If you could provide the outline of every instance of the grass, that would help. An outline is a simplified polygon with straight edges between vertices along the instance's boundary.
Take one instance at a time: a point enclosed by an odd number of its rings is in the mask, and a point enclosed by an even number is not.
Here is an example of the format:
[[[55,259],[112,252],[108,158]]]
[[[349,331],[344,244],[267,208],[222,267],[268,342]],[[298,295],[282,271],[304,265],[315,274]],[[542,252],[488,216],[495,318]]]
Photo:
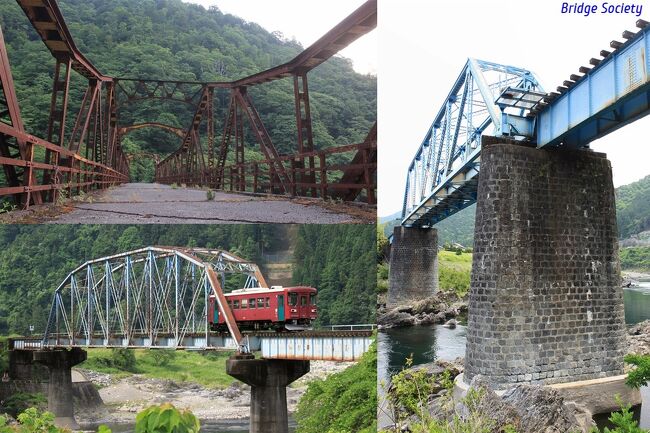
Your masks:
[[[448,251],[438,251],[439,269],[439,288],[444,291],[455,291],[459,296],[464,296],[468,293],[470,282],[470,277],[472,261],[472,253],[467,253],[457,254],[456,252]]]
[[[226,374],[225,364],[226,360],[231,354],[227,352],[210,352],[176,351],[166,364],[162,365],[151,353],[155,350],[137,349],[135,353],[136,361],[135,372],[150,378],[168,379],[178,382],[190,382],[197,383],[210,388],[224,388],[228,386],[235,380]],[[133,373],[108,365],[113,353],[109,349],[89,349],[86,361],[78,366],[81,368],[115,375],[119,378],[128,377]]]

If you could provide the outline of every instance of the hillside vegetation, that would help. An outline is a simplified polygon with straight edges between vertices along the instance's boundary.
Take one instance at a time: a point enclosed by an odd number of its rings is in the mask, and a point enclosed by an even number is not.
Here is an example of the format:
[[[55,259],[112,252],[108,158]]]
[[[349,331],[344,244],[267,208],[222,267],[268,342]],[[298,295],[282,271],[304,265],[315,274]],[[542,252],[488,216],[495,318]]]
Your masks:
[[[229,81],[244,77],[290,60],[304,48],[298,42],[288,40],[279,32],[270,33],[258,25],[222,12],[216,7],[205,8],[178,0],[57,0],[78,48],[105,74],[118,77],[199,81]],[[315,145],[318,149],[362,141],[376,117],[376,77],[355,73],[349,59],[334,57],[308,74]],[[55,61],[15,1],[0,2],[0,22],[7,46],[21,110],[28,132],[45,138],[51,94]],[[275,145],[280,153],[292,153],[296,148],[295,114],[292,79],[286,79],[251,88],[250,93]],[[126,105],[121,108],[119,123],[125,125],[147,121],[164,123],[187,129],[194,109],[185,104],[156,100],[150,100]],[[175,150],[181,144],[177,136],[158,129],[142,129],[125,136],[122,143],[127,152],[145,151],[165,155]],[[70,102],[69,133],[87,84],[85,79],[73,73]],[[229,100],[229,91],[219,89],[215,106],[216,132],[222,131]],[[153,173],[153,160],[139,157],[132,165],[133,180],[151,180]],[[248,157],[261,158],[253,137],[248,135]]]

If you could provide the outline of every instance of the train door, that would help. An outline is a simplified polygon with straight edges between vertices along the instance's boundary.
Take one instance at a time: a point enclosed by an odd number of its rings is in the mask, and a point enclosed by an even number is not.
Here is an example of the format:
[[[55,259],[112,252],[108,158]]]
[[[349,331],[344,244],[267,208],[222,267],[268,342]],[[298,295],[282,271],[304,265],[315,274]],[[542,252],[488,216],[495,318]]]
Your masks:
[[[310,310],[308,294],[304,293],[301,293],[298,300],[298,305],[299,317],[301,318],[305,318],[309,317]]]
[[[278,321],[285,321],[284,297],[284,296],[285,295],[278,295],[277,298],[278,306],[277,311],[278,317]]]

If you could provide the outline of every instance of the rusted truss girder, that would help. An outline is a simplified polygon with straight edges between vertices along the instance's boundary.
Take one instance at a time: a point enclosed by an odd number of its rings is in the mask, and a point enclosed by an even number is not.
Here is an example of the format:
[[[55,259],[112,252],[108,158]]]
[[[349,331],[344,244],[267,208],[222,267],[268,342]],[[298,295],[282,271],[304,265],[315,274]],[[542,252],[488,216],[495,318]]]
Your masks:
[[[377,1],[369,0],[320,39],[287,63],[235,81],[205,83],[176,80],[158,80],[108,77],[100,73],[77,49],[55,0],[17,0],[39,35],[57,61],[44,161],[29,162],[29,148],[25,147],[21,154],[17,129],[0,143],[2,163],[9,188],[0,188],[0,196],[17,193],[16,200],[27,206],[32,202],[56,199],[57,190],[67,187],[70,194],[126,181],[128,177],[128,160],[121,150],[121,135],[145,125],[118,126],[119,109],[125,104],[145,99],[159,99],[188,104],[195,107],[195,114],[178,150],[156,165],[156,178],[159,182],[207,185],[221,189],[302,195],[324,198],[334,196],[348,200],[361,199],[373,204],[375,199],[376,138],[357,145],[343,146],[316,153],[314,147],[307,80],[307,72],[325,61],[337,52],[377,26]],[[297,132],[297,153],[293,155],[279,155],[247,91],[247,87],[285,77],[293,77]],[[66,134],[65,127],[71,69],[87,77],[89,84],[71,133]],[[213,95],[215,88],[231,89],[231,106],[226,120],[219,150],[215,155]],[[244,118],[266,159],[246,163],[244,157]],[[348,164],[327,164],[327,155],[353,153]],[[236,142],[234,164],[226,167],[228,150],[233,134]],[[34,169],[43,170],[39,186],[35,189]],[[204,147],[199,133],[200,129],[205,131],[207,142]],[[3,89],[14,85],[5,79]],[[84,148],[85,158],[78,154]],[[147,126],[162,127],[148,122]],[[204,117],[206,126],[201,127]]]
[[[161,161],[156,176],[157,182],[208,185],[216,189],[289,194],[324,198],[333,197],[349,201],[359,199],[374,204],[376,200],[376,122],[363,144],[333,148],[322,152],[315,152],[309,98],[307,72],[323,62],[361,36],[376,27],[377,4],[375,0],[370,0],[315,43],[289,62],[279,66],[230,83],[205,83],[207,89],[231,86],[231,96],[220,147],[216,154],[214,150],[214,128],[212,116],[212,103],[203,96],[192,122],[192,129],[197,131],[203,117],[207,117],[207,140],[208,154],[207,171],[196,172],[195,168],[199,166],[194,155],[200,147],[200,138],[189,132],[178,151]],[[290,155],[279,155],[247,91],[248,87],[289,76],[293,76],[296,124],[297,130],[297,153]],[[253,161],[246,163],[244,159],[244,118],[265,157],[264,161]],[[353,153],[348,164],[327,164],[328,155]],[[235,139],[235,153],[234,164],[226,167],[230,144],[233,135]]]
[[[238,274],[247,276],[244,288],[269,288],[257,265],[226,251],[197,248],[151,246],[135,250],[87,261],[70,272],[55,290],[46,328],[41,345],[94,346],[98,340],[107,346],[113,345],[125,347],[142,346],[134,340],[148,339],[148,347],[183,348],[187,336],[203,335],[206,346],[210,332],[208,320],[209,297],[214,294],[220,313],[225,319],[230,335],[241,352],[247,352],[246,342],[225,299],[223,288],[228,275]]]

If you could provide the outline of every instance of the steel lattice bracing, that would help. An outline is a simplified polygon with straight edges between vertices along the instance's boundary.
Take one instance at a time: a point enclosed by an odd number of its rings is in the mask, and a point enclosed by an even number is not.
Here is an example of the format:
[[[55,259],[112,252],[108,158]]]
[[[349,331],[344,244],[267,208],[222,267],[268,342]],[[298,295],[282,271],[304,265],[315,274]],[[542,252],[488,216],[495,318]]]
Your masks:
[[[241,274],[247,277],[243,288],[268,287],[257,266],[227,252],[218,250],[156,247],[149,247],[88,261],[71,272],[55,291],[42,346],[69,346],[198,348],[208,346],[210,335],[207,319],[208,296],[215,295],[221,312],[225,317],[231,337],[219,337],[230,339],[230,346],[246,352],[246,344],[225,301],[222,289],[228,274]]]
[[[480,164],[481,138],[484,133],[502,134],[515,136],[520,133],[512,127],[512,119],[523,115],[527,108],[509,107],[503,111],[495,102],[506,89],[519,89],[526,92],[543,92],[535,76],[527,70],[469,58],[433,122],[408,169],[402,214],[404,226],[430,226],[475,202]]]
[[[227,280],[239,274],[242,288],[269,288],[257,265],[225,251],[199,248],[163,247],[147,247],[88,261],[71,271],[55,290],[44,335],[40,337],[13,338],[10,344],[12,349],[27,350],[80,347],[85,348],[136,348],[190,350],[235,350],[245,353],[259,350],[264,358],[283,359],[357,361],[372,343],[373,326],[365,325],[357,330],[354,325],[342,326],[348,329],[294,332],[253,332],[242,334],[226,301],[223,290]],[[228,333],[210,331],[208,319],[209,298],[214,294],[220,313],[226,321]]]
[[[376,177],[376,138],[362,142],[316,151],[312,132],[307,73],[360,37],[374,29],[377,21],[377,1],[369,0],[317,41],[289,62],[232,82],[201,82],[162,80],[156,78],[118,78],[104,75],[78,50],[55,0],[16,0],[56,61],[47,136],[45,140],[26,134],[21,123],[4,42],[0,36],[0,73],[2,92],[5,96],[2,111],[12,118],[0,119],[0,159],[4,172],[4,185],[0,184],[0,197],[9,196],[18,204],[27,207],[32,203],[55,200],[61,190],[69,196],[96,188],[101,188],[128,181],[128,157],[122,152],[121,137],[135,128],[149,126],[158,127],[182,136],[179,150],[156,163],[156,182],[207,186],[224,190],[275,193],[326,198],[331,197],[375,203]],[[248,93],[247,88],[286,77],[293,77],[296,118],[296,153],[280,156]],[[173,126],[150,123],[119,125],[120,108],[147,99],[165,100],[187,105],[195,114],[188,128],[181,131]],[[231,101],[219,150],[215,149],[213,94],[215,89],[228,89],[231,93]],[[88,86],[71,130],[67,131],[71,72],[77,72],[88,80]],[[244,122],[248,125],[265,159],[261,161],[246,161],[244,149]],[[225,165],[232,136],[236,139],[234,164]]]

